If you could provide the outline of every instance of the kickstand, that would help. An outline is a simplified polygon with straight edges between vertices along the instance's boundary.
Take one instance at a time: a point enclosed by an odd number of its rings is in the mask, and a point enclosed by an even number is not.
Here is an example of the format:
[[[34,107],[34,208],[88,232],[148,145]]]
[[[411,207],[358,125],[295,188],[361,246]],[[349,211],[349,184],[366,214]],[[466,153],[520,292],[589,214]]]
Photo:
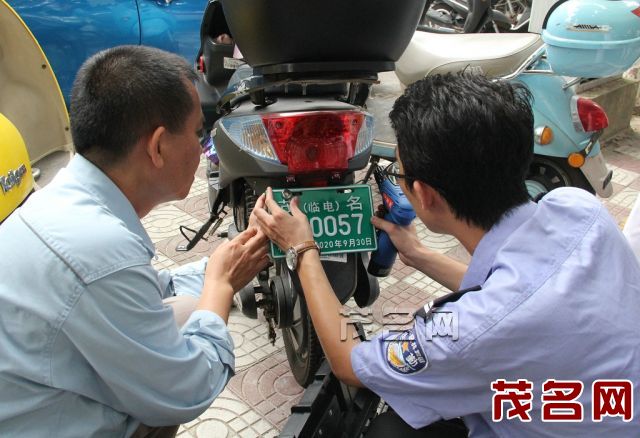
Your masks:
[[[179,228],[181,234],[187,241],[187,245],[180,244],[176,247],[176,251],[182,252],[191,250],[201,239],[207,241],[209,239],[204,235],[209,231],[208,235],[210,236],[217,230],[227,214],[226,205],[221,199],[216,199],[209,219],[196,231],[188,227],[181,225]]]

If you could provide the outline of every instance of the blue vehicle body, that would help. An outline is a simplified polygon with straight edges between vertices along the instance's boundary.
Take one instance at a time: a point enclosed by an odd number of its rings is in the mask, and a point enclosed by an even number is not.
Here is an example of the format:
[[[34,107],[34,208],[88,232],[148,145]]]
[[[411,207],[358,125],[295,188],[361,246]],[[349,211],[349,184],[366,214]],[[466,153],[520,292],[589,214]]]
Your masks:
[[[551,75],[524,75],[518,76],[517,81],[524,83],[532,93],[533,99],[534,126],[550,126],[554,133],[553,140],[547,145],[534,144],[534,154],[555,157],[564,157],[573,152],[578,152],[586,147],[591,137],[591,133],[586,133],[575,129],[571,113],[571,100],[576,95],[574,87],[565,87],[568,79],[561,76]],[[549,63],[541,59],[533,68],[543,70],[550,69]],[[596,142],[588,156],[592,157],[600,153],[600,143]]]
[[[203,13],[208,0],[9,0],[8,2],[26,23],[42,47],[56,75],[65,100],[68,105],[72,85],[79,67],[88,58],[102,49],[124,44],[141,44],[157,47],[181,55],[191,63],[195,60],[200,44],[199,31]]]

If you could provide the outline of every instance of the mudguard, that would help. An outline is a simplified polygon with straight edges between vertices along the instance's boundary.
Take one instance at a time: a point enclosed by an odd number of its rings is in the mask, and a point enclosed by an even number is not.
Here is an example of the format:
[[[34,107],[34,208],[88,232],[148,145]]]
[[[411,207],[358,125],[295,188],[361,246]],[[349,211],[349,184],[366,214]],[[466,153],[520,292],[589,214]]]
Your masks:
[[[57,80],[45,55],[37,41],[24,22],[5,0],[0,0],[0,97],[0,112],[16,126],[24,140],[32,163],[39,160],[56,151],[65,151],[71,154],[72,148],[69,119],[66,108]]]
[[[0,223],[24,201],[34,188],[34,184],[30,164],[57,151],[62,151],[70,157],[72,150],[72,144],[69,128],[69,119],[58,83],[49,63],[35,38],[18,15],[4,0],[0,0],[0,97],[0,178]]]

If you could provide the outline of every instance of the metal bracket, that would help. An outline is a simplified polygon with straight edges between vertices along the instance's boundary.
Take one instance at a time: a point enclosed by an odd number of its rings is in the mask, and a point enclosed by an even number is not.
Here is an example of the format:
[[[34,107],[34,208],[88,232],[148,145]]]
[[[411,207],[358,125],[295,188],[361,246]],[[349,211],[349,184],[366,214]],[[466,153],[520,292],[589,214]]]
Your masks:
[[[222,97],[217,105],[216,109],[219,114],[225,115],[230,113],[238,100],[250,95],[257,95],[270,87],[285,86],[292,84],[298,84],[304,87],[311,84],[317,84],[324,85],[350,83],[379,84],[377,77],[345,78],[315,78],[293,79],[289,78],[272,82],[267,80],[262,76],[252,76],[239,83],[236,91],[231,92]]]
[[[209,236],[211,236],[219,227],[228,213],[226,209],[226,204],[217,198],[215,202],[210,217],[197,231],[183,225],[178,228],[183,237],[187,240],[187,244],[178,244],[175,251],[184,252],[193,249],[200,240],[204,240],[207,241]],[[208,235],[206,238],[205,236],[208,230]]]

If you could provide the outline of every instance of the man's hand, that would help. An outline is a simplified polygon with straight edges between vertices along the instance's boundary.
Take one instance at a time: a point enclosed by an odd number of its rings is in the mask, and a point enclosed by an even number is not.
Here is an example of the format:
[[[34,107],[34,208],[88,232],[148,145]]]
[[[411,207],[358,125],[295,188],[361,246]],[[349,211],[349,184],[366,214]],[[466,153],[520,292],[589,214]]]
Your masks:
[[[232,240],[224,242],[215,250],[208,262],[204,282],[221,283],[229,284],[235,293],[246,285],[263,269],[268,265],[267,237],[262,232],[255,228],[250,228],[239,234]]]
[[[372,224],[378,229],[387,232],[398,252],[400,258],[402,262],[411,267],[418,268],[421,259],[424,255],[426,249],[418,239],[415,226],[412,222],[409,226],[402,226],[392,223],[374,215],[372,219]]]
[[[284,251],[293,246],[305,241],[310,241],[314,240],[310,225],[306,216],[298,207],[299,198],[295,198],[291,201],[290,206],[291,214],[287,213],[275,202],[271,188],[268,188],[266,194],[259,198],[254,209],[255,219],[260,229]],[[271,214],[267,213],[265,206],[269,209]]]
[[[233,240],[224,242],[216,249],[209,259],[205,274],[204,286],[198,308],[212,311],[217,314],[226,322],[232,302],[233,294],[252,281],[255,276],[269,264],[267,238],[258,228],[252,227],[237,235]]]
[[[413,223],[407,226],[401,226],[384,220],[378,217],[373,217],[372,222],[375,227],[388,233],[403,263],[420,271],[444,286],[453,291],[457,291],[461,283],[463,277],[467,269],[466,265],[448,256],[429,249],[422,245],[417,236],[415,225]]]

